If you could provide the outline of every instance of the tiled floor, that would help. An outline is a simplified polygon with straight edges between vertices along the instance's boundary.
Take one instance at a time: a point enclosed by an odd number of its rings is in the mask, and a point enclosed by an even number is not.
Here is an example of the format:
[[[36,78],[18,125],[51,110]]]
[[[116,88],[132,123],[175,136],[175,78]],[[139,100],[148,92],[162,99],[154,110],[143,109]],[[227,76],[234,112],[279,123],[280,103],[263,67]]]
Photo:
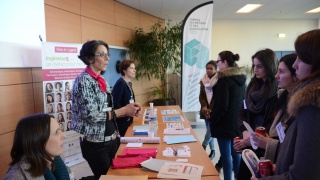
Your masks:
[[[92,176],[93,174],[87,162],[83,162],[72,167],[70,167],[73,173],[74,173],[75,179],[79,180],[80,179],[83,177]],[[196,122],[194,120],[190,120],[190,124],[191,124],[194,131],[200,141],[202,141],[204,137],[206,131],[204,121]],[[215,150],[216,154],[214,159],[213,157],[212,163],[215,164],[218,162],[218,159],[220,156],[219,148],[217,142],[215,138]],[[209,146],[206,150],[208,155],[210,153],[210,149]],[[220,176],[221,179],[223,179],[223,171],[221,171]]]

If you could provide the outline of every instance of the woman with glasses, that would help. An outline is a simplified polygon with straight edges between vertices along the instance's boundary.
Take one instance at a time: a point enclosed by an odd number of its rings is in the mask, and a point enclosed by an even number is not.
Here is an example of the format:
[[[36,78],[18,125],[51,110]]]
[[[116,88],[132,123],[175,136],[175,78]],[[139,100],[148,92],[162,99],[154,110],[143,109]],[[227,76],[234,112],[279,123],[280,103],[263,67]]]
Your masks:
[[[117,64],[117,72],[121,73],[122,77],[118,79],[118,80],[115,84],[112,91],[112,94],[114,98],[114,108],[118,109],[119,108],[126,106],[128,104],[135,102],[135,98],[134,93],[132,86],[132,80],[135,76],[136,75],[136,71],[134,63],[132,60],[123,60],[122,62]],[[127,116],[125,117],[120,118],[116,119],[119,130],[121,137],[122,137],[126,134],[127,129],[131,124],[133,120],[133,117]]]
[[[245,148],[251,148],[250,139],[250,135],[246,128],[243,124],[243,121],[247,122],[254,131],[258,127],[264,127],[267,133],[269,131],[270,127],[275,117],[276,112],[275,107],[277,100],[277,82],[275,78],[277,71],[277,61],[276,54],[270,49],[263,49],[255,53],[252,57],[252,71],[254,72],[254,76],[249,83],[247,88],[246,88],[244,100],[241,104],[239,115],[239,120],[240,130],[242,133],[243,139],[235,142],[234,147],[237,151],[239,151]],[[247,167],[243,160],[241,160],[238,177],[240,179],[250,179],[251,173]],[[264,156],[265,149],[259,148],[254,151],[259,158]]]
[[[212,103],[214,104],[211,110],[210,117],[210,124],[211,136],[217,138],[218,143],[220,151],[223,168],[224,178],[226,180],[232,180],[232,170],[234,170],[235,177],[237,177],[238,171],[241,155],[236,153],[233,147],[233,138],[234,138],[240,135],[237,119],[237,115],[240,108],[241,103],[242,103],[245,86],[246,78],[245,70],[243,68],[239,68],[236,63],[240,58],[238,54],[234,54],[230,51],[221,51],[218,56],[217,64],[219,71],[217,72],[218,80],[215,86],[213,86],[212,98],[214,102]]]
[[[83,135],[83,141],[80,143],[83,157],[86,159],[96,179],[99,179],[101,175],[105,175],[109,168],[115,155],[119,145],[119,139],[117,139],[118,130],[117,129],[116,119],[121,117],[137,115],[137,112],[142,108],[136,103],[131,103],[119,109],[115,109],[113,106],[113,99],[110,92],[107,89],[107,83],[101,75],[101,71],[106,71],[110,57],[108,44],[102,41],[93,40],[84,43],[80,51],[79,59],[87,66],[83,72],[75,79],[72,90],[72,129],[77,132]]]

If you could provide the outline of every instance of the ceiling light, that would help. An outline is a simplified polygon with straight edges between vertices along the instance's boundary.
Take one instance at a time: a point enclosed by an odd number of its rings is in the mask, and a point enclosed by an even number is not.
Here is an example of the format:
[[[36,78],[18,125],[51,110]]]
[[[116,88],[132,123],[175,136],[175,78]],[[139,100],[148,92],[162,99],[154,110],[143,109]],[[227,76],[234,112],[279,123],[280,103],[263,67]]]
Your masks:
[[[249,13],[257,9],[263,5],[261,4],[248,4],[246,5],[237,11],[237,13]]]
[[[306,12],[307,13],[320,13],[320,7],[316,8]]]
[[[279,33],[278,36],[279,38],[283,38],[286,37],[286,34],[282,33]]]

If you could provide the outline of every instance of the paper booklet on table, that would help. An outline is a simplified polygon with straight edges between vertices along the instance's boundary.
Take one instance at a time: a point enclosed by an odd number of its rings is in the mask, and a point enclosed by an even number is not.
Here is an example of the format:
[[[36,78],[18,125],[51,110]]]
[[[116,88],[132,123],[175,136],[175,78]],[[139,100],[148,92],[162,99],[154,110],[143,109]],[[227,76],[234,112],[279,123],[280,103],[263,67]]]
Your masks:
[[[180,122],[184,121],[183,117],[180,115],[172,115],[170,116],[162,116],[163,122]]]
[[[187,142],[195,142],[197,141],[194,137],[193,135],[179,135],[175,136],[164,136],[163,140],[168,144],[186,143]]]
[[[163,115],[176,114],[180,114],[179,110],[174,109],[172,110],[161,110],[161,114]]]
[[[190,134],[190,128],[175,129],[173,128],[168,128],[164,129],[163,135],[164,134]]]
[[[201,179],[201,175],[203,170],[203,166],[196,165],[188,163],[177,163],[165,162],[163,166],[161,168],[157,176],[157,178],[163,178],[182,179],[191,179],[196,180]]]
[[[257,178],[261,177],[260,176],[260,174],[258,170],[259,164],[259,160],[255,153],[252,150],[248,149],[244,149],[242,152],[242,157],[245,163],[250,171],[252,175],[253,176]]]

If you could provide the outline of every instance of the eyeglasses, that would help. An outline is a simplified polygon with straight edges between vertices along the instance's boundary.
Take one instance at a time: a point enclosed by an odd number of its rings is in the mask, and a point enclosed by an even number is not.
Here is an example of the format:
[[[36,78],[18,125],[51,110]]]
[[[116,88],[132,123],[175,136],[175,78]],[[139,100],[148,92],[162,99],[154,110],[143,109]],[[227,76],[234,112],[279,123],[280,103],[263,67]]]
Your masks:
[[[102,52],[98,54],[94,54],[97,56],[99,56],[103,58],[106,58],[106,56],[110,57],[111,55],[111,54],[103,52]]]
[[[216,63],[222,62],[224,60],[217,60]]]

